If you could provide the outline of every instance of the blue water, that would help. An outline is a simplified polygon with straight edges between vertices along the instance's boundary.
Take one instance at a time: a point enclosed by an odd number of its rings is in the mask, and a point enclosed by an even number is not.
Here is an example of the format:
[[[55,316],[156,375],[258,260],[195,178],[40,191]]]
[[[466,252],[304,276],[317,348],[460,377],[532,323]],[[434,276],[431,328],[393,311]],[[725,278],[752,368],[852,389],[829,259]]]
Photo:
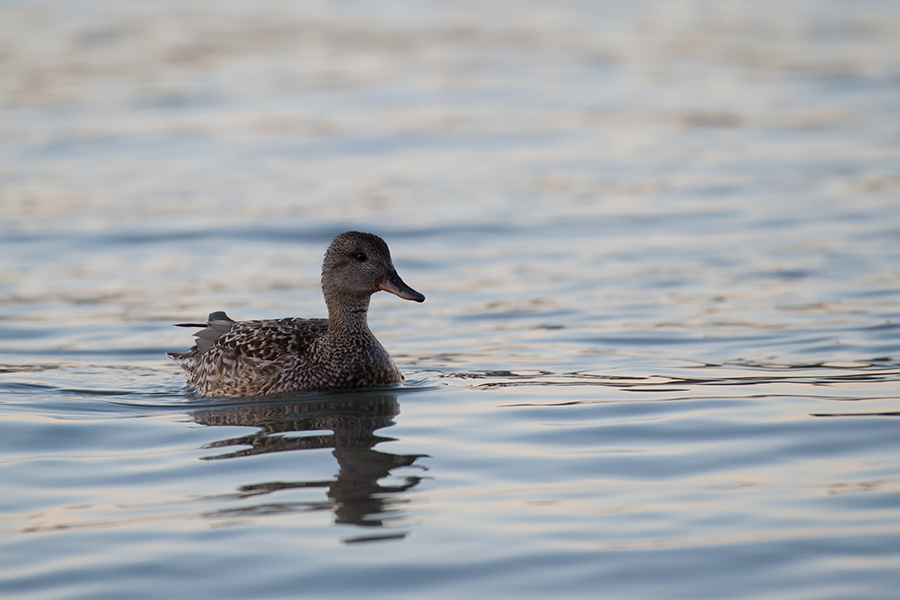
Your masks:
[[[900,585],[900,123],[900,8],[890,2],[690,2],[584,3],[158,2],[147,5],[47,1],[0,5],[0,548],[0,596],[19,599],[340,598],[890,599]],[[373,298],[369,324],[408,378],[402,389],[228,400],[197,397],[164,352],[186,350],[191,332],[170,326],[223,309],[236,319],[326,315],[318,286],[322,254],[332,236],[352,228],[384,236],[403,280],[428,297],[422,306],[380,293]]]

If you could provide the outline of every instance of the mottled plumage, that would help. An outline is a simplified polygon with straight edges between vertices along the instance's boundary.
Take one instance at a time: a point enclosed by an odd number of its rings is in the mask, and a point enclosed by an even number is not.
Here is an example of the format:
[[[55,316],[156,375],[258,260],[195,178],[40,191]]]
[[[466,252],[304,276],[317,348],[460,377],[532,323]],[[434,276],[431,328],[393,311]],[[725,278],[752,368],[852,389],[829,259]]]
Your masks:
[[[347,232],[335,237],[325,255],[322,272],[322,287],[329,315],[329,319],[305,319],[297,318],[236,322],[220,311],[211,313],[207,323],[178,325],[202,328],[195,335],[197,342],[187,353],[168,353],[170,357],[182,366],[190,383],[199,393],[209,396],[246,396],[301,391],[351,389],[403,382],[403,378],[387,352],[368,328],[367,315],[371,294],[383,289],[407,300],[424,301],[424,296],[406,285],[395,272],[386,243],[379,237],[369,233]]]

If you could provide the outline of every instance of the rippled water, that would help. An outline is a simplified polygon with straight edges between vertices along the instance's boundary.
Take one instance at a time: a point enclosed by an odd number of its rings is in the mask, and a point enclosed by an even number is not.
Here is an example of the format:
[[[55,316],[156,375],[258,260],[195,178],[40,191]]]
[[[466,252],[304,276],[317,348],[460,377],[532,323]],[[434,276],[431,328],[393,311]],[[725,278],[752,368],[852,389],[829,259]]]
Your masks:
[[[379,2],[156,2],[145,5],[46,1],[0,5],[0,532],[0,590],[9,598],[777,598],[894,599],[900,579],[900,8],[892,2]],[[329,238],[346,228],[373,231],[388,240],[400,275],[429,298],[422,306],[379,293],[374,299],[369,323],[407,376],[407,387],[394,390],[230,400],[197,398],[164,353],[189,347],[189,332],[169,326],[223,309],[236,318],[325,315],[317,277]]]

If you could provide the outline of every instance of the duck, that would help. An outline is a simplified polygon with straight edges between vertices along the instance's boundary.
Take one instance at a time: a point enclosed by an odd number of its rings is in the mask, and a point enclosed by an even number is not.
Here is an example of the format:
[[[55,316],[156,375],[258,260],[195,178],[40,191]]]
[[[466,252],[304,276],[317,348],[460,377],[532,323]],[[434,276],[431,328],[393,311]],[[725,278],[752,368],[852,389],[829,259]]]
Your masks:
[[[260,396],[281,393],[344,390],[403,384],[404,378],[387,351],[369,329],[367,319],[371,296],[378,291],[386,291],[403,299],[422,303],[426,297],[407,285],[396,272],[387,243],[375,234],[353,231],[338,234],[331,242],[323,259],[321,286],[329,318],[285,318],[265,320],[233,321],[223,310],[210,313],[206,323],[177,323],[178,327],[197,327],[195,346],[185,353],[167,353],[185,372],[188,382],[198,394],[210,397]]]

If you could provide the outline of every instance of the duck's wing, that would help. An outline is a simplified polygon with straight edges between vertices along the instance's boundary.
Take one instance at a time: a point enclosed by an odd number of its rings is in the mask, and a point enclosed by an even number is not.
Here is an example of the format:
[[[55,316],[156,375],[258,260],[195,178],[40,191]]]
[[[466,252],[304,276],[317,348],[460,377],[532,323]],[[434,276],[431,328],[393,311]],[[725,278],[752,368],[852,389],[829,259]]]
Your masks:
[[[232,320],[223,312],[211,313],[207,324],[178,324],[182,326],[202,327],[195,335],[197,343],[185,354],[169,353],[170,358],[179,363],[188,375],[188,380],[201,394],[234,396],[264,394],[275,384],[284,370],[299,368],[305,360],[305,356],[310,344],[327,330],[327,319],[308,319],[292,318],[238,322]]]
[[[237,322],[230,318],[222,310],[210,313],[207,323],[179,323],[174,326],[201,328],[193,335],[196,339],[195,346],[187,353],[195,356],[206,354],[212,347],[238,355],[268,360],[275,360],[286,355],[290,355],[302,357],[311,343],[327,331],[328,319],[314,319],[288,318]],[[182,355],[169,353],[174,358]]]

